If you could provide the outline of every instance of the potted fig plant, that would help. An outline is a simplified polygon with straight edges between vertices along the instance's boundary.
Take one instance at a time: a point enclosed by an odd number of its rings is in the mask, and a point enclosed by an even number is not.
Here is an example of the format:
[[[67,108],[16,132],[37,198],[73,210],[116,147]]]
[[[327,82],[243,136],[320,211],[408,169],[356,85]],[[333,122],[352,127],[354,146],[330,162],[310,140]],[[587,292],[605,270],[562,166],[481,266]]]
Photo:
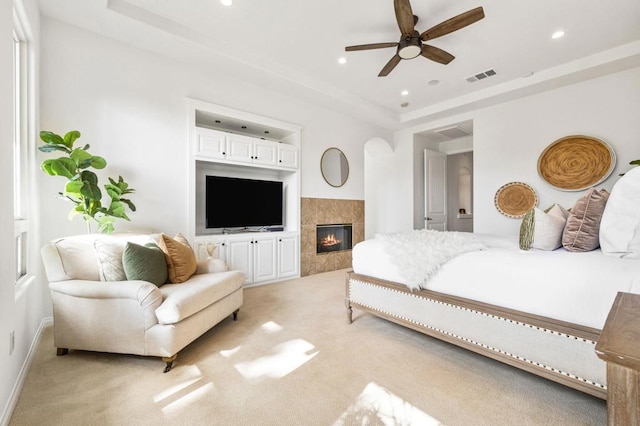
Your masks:
[[[56,158],[44,160],[41,164],[41,169],[50,176],[61,176],[67,179],[64,190],[59,193],[60,197],[71,202],[74,206],[69,214],[70,220],[79,215],[85,220],[88,232],[92,233],[91,224],[97,222],[97,231],[101,233],[113,233],[116,219],[130,220],[126,213],[127,207],[132,211],[136,210],[135,205],[126,196],[135,191],[119,176],[117,181],[109,177],[109,183],[105,184],[104,188],[110,199],[107,206],[102,204],[102,192],[100,188],[98,176],[91,169],[104,169],[108,163],[103,157],[91,155],[88,151],[91,146],[74,147],[75,142],[81,135],[79,131],[73,130],[61,136],[50,131],[40,131],[40,137],[44,144],[39,150],[46,153],[61,152],[66,155]]]

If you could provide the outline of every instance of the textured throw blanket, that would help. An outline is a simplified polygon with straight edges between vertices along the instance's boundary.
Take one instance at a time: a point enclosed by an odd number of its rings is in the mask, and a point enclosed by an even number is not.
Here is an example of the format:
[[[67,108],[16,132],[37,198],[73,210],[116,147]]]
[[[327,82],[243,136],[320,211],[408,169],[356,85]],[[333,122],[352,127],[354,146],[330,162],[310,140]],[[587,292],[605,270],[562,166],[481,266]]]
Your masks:
[[[386,234],[379,234],[375,237],[385,240],[385,249],[393,264],[397,266],[400,274],[408,281],[415,284],[407,285],[413,290],[419,290],[422,285],[426,283],[428,279],[434,275],[445,262],[462,253],[487,249],[486,245],[469,233],[447,231],[423,230],[425,229]]]

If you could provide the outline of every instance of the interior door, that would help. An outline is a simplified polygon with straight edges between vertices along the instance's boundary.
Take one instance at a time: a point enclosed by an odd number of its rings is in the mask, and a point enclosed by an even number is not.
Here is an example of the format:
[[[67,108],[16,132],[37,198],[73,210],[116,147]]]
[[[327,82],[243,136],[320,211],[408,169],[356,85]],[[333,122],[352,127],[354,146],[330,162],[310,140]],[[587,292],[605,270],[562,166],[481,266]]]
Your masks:
[[[425,200],[425,228],[434,230],[447,231],[447,203],[446,180],[446,154],[426,149],[424,150],[424,166],[425,172],[424,176]]]

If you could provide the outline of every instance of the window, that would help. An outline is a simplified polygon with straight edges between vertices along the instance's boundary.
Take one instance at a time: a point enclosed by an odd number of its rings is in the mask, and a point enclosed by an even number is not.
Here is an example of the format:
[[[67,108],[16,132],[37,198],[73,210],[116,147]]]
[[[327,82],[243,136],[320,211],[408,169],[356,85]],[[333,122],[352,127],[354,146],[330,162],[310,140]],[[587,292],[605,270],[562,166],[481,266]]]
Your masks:
[[[13,53],[13,161],[14,174],[13,178],[14,200],[14,235],[16,284],[27,275],[28,233],[29,226],[28,217],[28,196],[29,192],[28,185],[28,111],[27,107],[28,95],[28,83],[29,79],[28,66],[27,43],[21,23],[14,10]]]

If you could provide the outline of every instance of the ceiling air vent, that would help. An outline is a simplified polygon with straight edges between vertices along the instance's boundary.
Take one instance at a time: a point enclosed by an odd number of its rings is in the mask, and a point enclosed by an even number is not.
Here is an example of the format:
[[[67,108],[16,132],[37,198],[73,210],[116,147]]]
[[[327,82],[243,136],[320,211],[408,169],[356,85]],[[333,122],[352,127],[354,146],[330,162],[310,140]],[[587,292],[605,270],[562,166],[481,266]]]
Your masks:
[[[466,80],[471,83],[496,75],[496,71],[493,69],[491,69],[486,71],[467,77]]]
[[[445,128],[436,130],[434,132],[440,135],[450,139],[455,139],[471,135],[468,131],[457,126],[452,127]]]

